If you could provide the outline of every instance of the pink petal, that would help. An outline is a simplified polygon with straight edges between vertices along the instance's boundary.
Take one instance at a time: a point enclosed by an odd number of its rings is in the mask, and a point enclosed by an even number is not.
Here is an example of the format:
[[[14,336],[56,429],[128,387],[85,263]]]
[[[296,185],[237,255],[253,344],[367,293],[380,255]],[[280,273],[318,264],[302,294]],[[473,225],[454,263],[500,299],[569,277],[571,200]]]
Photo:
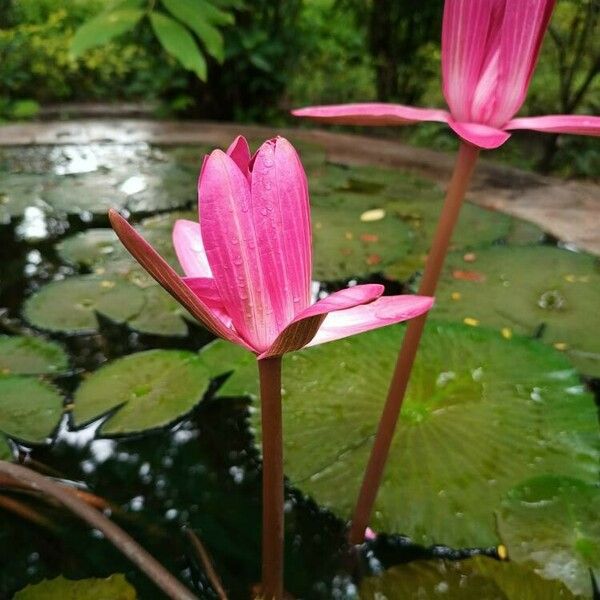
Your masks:
[[[372,541],[376,539],[377,535],[375,531],[369,527],[367,527],[365,531],[365,540],[368,541]]]
[[[555,0],[514,0],[505,2],[505,8],[501,31],[499,72],[497,97],[494,118],[490,123],[498,126],[504,125],[517,112],[524,102],[532,75],[536,65],[542,41],[555,5]]]
[[[432,307],[434,299],[430,297],[405,295],[381,297],[373,302],[356,306],[328,314],[315,336],[306,346],[312,346],[339,339],[374,329],[408,320],[425,313]]]
[[[508,140],[510,134],[500,129],[477,123],[470,123],[450,121],[449,125],[455,132],[460,137],[464,140],[478,147],[486,149],[493,149],[499,147]]]
[[[262,249],[258,243],[255,229],[249,183],[231,157],[219,150],[214,150],[206,162],[199,185],[199,209],[201,233],[209,263],[218,291],[238,333],[257,351],[265,350],[280,332],[274,318],[267,287],[264,280],[261,255]]]
[[[316,106],[292,110],[292,114],[298,117],[306,117],[316,120],[322,120],[327,122],[354,125],[368,125],[372,126],[385,125],[404,125],[420,121],[448,122],[449,115],[447,111],[439,109],[428,109],[394,104],[380,103],[364,103],[362,104],[352,104]]]
[[[225,326],[212,312],[191,290],[183,280],[143,237],[116,211],[112,209],[109,212],[109,217],[112,227],[123,244],[132,255],[153,278],[197,319],[216,335],[253,351],[253,349],[233,331]]]
[[[174,246],[178,259],[185,274],[189,277],[212,277],[212,275],[202,240],[199,222],[180,219],[176,221],[173,230],[172,237]]]
[[[307,182],[305,173],[294,147],[284,138],[279,137],[263,144],[254,157],[251,178],[252,214],[258,247],[263,280],[273,313],[272,318],[279,329],[277,333],[299,313],[310,305],[312,263],[310,214]]]
[[[215,283],[214,279],[202,277],[185,277],[181,279],[189,287],[199,300],[203,302],[221,321],[228,328],[232,328],[232,319],[228,314],[226,308],[223,303]]]
[[[240,135],[232,143],[229,147],[226,152],[237,165],[242,173],[247,177],[249,177],[249,164],[251,159],[251,155],[248,143],[245,137]]]
[[[445,0],[442,33],[442,57],[443,93],[455,120],[468,122],[474,120],[472,112],[473,100],[477,93],[480,102],[485,102],[484,95],[490,90],[478,89],[483,72],[487,73],[486,80],[493,79],[493,61],[494,49],[499,43],[499,22],[506,0]]]
[[[270,347],[257,358],[261,359],[279,355],[299,349],[307,345],[317,332],[327,313],[343,310],[361,304],[372,301],[380,297],[384,290],[383,286],[376,284],[367,284],[352,287],[333,293],[309,307],[298,315],[294,319],[279,335]]]
[[[582,115],[546,115],[548,116],[529,117],[513,119],[506,126],[507,129],[515,130],[520,129],[527,129],[555,133],[563,133],[593,136],[600,136],[600,117],[596,116]]]

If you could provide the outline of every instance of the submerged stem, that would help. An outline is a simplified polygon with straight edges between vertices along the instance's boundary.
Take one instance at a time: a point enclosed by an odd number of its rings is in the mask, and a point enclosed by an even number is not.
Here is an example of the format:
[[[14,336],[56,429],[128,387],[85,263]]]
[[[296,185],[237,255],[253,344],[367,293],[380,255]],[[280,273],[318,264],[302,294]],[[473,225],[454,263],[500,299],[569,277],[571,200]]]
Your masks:
[[[349,536],[350,544],[362,544],[381,481],[395,429],[419,344],[427,318],[426,313],[409,322],[397,360],[394,373],[388,390],[388,394],[363,479],[352,521]],[[469,184],[479,153],[479,149],[462,141],[453,173],[421,281],[418,294],[428,296],[434,295],[452,235],[459,216],[465,193]]]
[[[36,491],[52,497],[94,528],[102,532],[106,538],[128,558],[170,598],[177,600],[197,600],[196,596],[182,584],[132,538],[128,534],[102,514],[81,500],[71,491],[41,475],[27,468],[4,461],[0,461],[0,473],[8,476]]]
[[[281,356],[258,361],[260,383],[261,403],[263,470],[262,547],[262,597],[266,600],[281,600],[283,596],[283,552],[284,530],[284,493],[283,470],[282,418],[281,397]]]

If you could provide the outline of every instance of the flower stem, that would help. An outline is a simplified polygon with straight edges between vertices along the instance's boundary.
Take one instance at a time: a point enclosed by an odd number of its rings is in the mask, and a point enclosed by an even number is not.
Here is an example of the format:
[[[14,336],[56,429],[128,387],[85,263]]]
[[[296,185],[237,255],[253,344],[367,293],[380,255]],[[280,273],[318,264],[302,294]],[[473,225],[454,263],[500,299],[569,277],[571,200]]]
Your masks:
[[[81,500],[69,490],[45,477],[27,468],[4,461],[0,461],[0,473],[16,480],[33,490],[52,497],[94,528],[102,532],[106,538],[128,558],[171,599],[180,600],[197,600],[196,596],[182,584],[132,538],[128,534],[102,514]]]
[[[258,360],[261,398],[262,442],[263,458],[263,476],[262,491],[263,495],[262,524],[262,597],[266,600],[281,600],[283,596],[283,552],[284,530],[284,498],[281,387],[281,356]]]
[[[369,522],[386,463],[400,411],[419,344],[427,318],[426,313],[409,322],[397,360],[394,373],[388,390],[388,394],[363,479],[352,521],[349,536],[350,544],[361,544],[364,540],[364,534]],[[452,235],[459,216],[465,193],[469,184],[479,153],[479,149],[462,141],[453,173],[421,281],[418,294],[428,296],[434,295]]]

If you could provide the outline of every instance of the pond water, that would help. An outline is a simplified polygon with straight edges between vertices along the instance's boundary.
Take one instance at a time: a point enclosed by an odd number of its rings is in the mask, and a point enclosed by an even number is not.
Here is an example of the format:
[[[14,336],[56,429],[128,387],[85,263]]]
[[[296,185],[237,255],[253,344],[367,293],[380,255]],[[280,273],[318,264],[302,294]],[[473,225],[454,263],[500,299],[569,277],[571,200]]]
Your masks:
[[[472,597],[513,598],[505,581],[535,582],[541,598],[591,596],[591,572],[600,568],[600,533],[587,512],[600,504],[597,485],[598,429],[592,391],[600,389],[600,344],[597,326],[600,274],[595,258],[569,251],[531,224],[466,204],[432,316],[438,326],[432,328],[403,418],[407,446],[399,449],[417,464],[392,466],[373,523],[384,533],[350,559],[344,543],[345,518],[355,496],[341,481],[356,482],[375,423],[398,338],[394,331],[349,344],[339,357],[336,343],[288,363],[289,387],[283,391],[290,447],[286,447],[286,589],[297,598],[355,598],[361,588],[361,598],[460,597],[460,586],[473,586]],[[184,534],[184,528],[195,530],[211,554],[231,598],[246,598],[260,576],[260,456],[255,441],[254,374],[233,348],[212,343],[211,337],[134,264],[108,228],[107,208],[119,207],[174,264],[169,232],[176,217],[194,218],[197,171],[207,147],[100,144],[0,149],[0,431],[0,456],[18,458],[41,472],[73,482],[104,500],[106,511],[202,598],[216,598]],[[444,194],[434,184],[406,173],[329,163],[320,147],[298,143],[310,179],[317,293],[322,295],[352,282],[381,281],[389,294],[414,290]],[[124,573],[141,598],[159,598],[161,593],[99,535],[54,505],[9,489],[0,495],[0,598],[8,598],[29,584],[61,575],[74,579]],[[541,524],[527,540],[514,535],[523,515],[505,503],[518,499],[518,510],[536,503],[526,497],[537,484],[519,487],[525,479],[542,477],[553,491],[548,502],[579,516],[551,536]],[[303,378],[305,366],[321,356],[324,371],[334,364],[348,383],[344,405],[337,401],[335,388],[316,391]],[[496,557],[501,543],[514,550],[516,570],[498,575],[487,562],[460,561],[476,553]],[[371,398],[373,403],[345,427],[355,438],[334,434],[352,397]],[[378,349],[368,374],[351,358],[361,342]],[[1,501],[5,496],[34,511],[26,519]],[[121,387],[99,367],[115,364]],[[164,374],[169,369],[190,375],[182,384]],[[319,435],[304,435],[324,422],[332,428]],[[584,489],[591,499],[584,508],[574,503]],[[496,427],[493,441],[484,427],[492,421]],[[560,587],[547,588],[539,573]],[[519,471],[514,452],[528,465]],[[499,533],[492,521],[502,511]],[[439,417],[438,429],[425,430]]]

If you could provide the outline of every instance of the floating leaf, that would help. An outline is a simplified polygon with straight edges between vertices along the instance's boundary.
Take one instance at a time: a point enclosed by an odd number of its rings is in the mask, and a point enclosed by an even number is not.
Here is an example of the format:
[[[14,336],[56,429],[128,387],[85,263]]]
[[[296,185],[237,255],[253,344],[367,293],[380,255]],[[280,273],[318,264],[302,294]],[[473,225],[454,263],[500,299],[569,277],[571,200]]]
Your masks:
[[[0,336],[0,376],[8,374],[29,375],[54,374],[65,371],[68,366],[68,358],[65,352],[59,344],[41,338],[21,336]]]
[[[524,478],[547,473],[563,474],[594,482],[597,476],[598,446],[597,416],[592,396],[584,392],[564,355],[538,342],[514,336],[509,341],[496,332],[454,324],[429,324],[422,341],[371,525],[376,531],[403,532],[422,544],[443,543],[458,547],[491,545],[498,542],[493,514],[506,492]],[[401,328],[389,327],[286,356],[283,375],[285,448],[285,470],[293,483],[344,518],[350,518],[401,340]],[[255,365],[238,362],[233,373],[218,392],[222,395],[257,394]],[[253,414],[253,424],[259,429],[259,415]]]
[[[499,513],[498,524],[500,536],[507,547],[511,559],[520,563],[533,564],[539,574],[548,579],[560,579],[575,593],[592,598],[591,573],[595,574],[596,579],[600,579],[600,487],[569,478],[548,476],[529,480],[510,491]]]
[[[193,319],[181,305],[159,286],[154,285],[144,290],[145,304],[137,316],[128,321],[128,325],[138,332],[155,335],[176,336],[185,336],[188,332],[188,328],[183,318],[186,314],[192,321]]]
[[[77,424],[82,425],[117,407],[122,406],[101,428],[105,434],[124,434],[167,425],[193,408],[202,398],[208,387],[210,377],[200,356],[190,352],[166,350],[152,350],[133,354],[111,362],[89,376],[81,385],[75,394],[73,414]]]
[[[57,425],[62,413],[63,402],[62,397],[54,387],[47,383],[32,377],[10,376],[0,377],[0,430],[11,436],[31,442],[42,442],[49,436]]]
[[[27,321],[40,329],[70,333],[92,333],[97,327],[96,311],[118,322],[124,322],[140,313],[145,303],[144,293],[136,286],[123,280],[106,278],[94,275],[76,277],[55,281],[45,286],[26,301],[24,305],[24,315]]]
[[[61,258],[66,262],[77,266],[81,265],[89,268],[111,262],[117,261],[129,256],[127,252],[112,229],[106,228],[96,228],[77,233],[63,240],[56,245],[57,250]]]
[[[542,340],[569,354],[575,366],[588,375],[600,375],[600,337],[590,324],[600,305],[600,271],[595,257],[546,246],[530,247],[495,247],[478,251],[476,263],[465,263],[462,253],[454,253],[448,256],[443,277],[436,293],[436,304],[432,313],[437,318],[454,319],[475,318],[484,326],[506,328],[525,335],[540,335]],[[477,281],[455,277],[455,273],[474,269],[480,276]],[[451,295],[459,293],[460,301],[453,300]]]
[[[437,597],[452,600],[577,600],[561,582],[544,580],[533,570],[511,562],[503,562],[490,558],[480,556],[461,561],[440,560],[416,561],[392,567],[379,576],[365,578],[360,584],[360,600],[424,600]]]
[[[12,453],[10,448],[6,439],[3,435],[0,435],[0,460],[8,460],[12,457]]]
[[[38,583],[29,585],[15,594],[13,600],[135,600],[137,596],[135,589],[130,585],[122,574],[114,574],[105,579],[93,578],[77,580],[70,580],[60,576],[51,580],[44,580]]]
[[[411,231],[407,225],[393,216],[384,214],[377,222],[365,222],[362,216],[368,205],[358,203],[338,205],[335,201],[316,204],[312,211],[314,278],[322,281],[343,280],[363,276],[380,271],[407,253],[412,243]]]

